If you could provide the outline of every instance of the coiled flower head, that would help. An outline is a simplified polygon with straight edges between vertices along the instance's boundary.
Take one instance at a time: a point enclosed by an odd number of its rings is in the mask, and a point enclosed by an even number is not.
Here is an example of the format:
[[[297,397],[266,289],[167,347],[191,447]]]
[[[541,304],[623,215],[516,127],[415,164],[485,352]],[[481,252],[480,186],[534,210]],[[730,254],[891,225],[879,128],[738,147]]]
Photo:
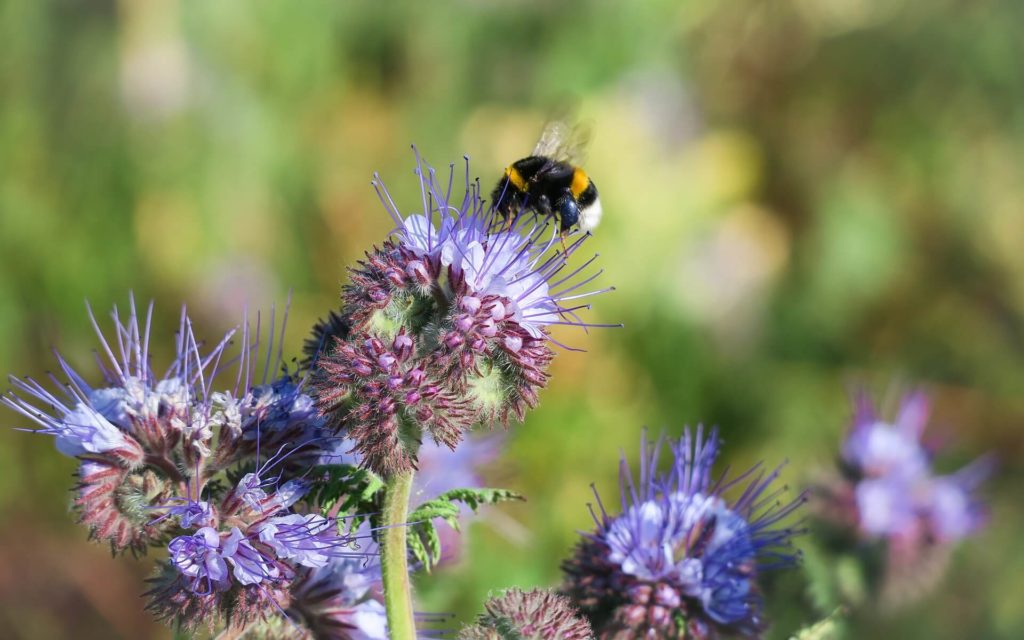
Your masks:
[[[621,467],[622,513],[610,516],[598,499],[600,514],[594,516],[597,528],[580,542],[573,558],[564,563],[566,593],[590,619],[599,638],[676,637],[714,638],[722,634],[756,635],[764,625],[757,579],[761,571],[793,565],[796,559],[790,540],[798,529],[775,526],[804,501],[802,496],[788,503],[777,501],[782,489],[771,488],[780,471],[751,471],[732,481],[712,480],[711,470],[721,444],[716,429],[706,436],[700,427],[694,436],[688,429],[680,440],[669,443],[674,463],[667,474],[656,473],[663,440],[642,449],[639,483],[635,483],[624,460]],[[722,492],[744,480],[746,484],[737,500],[727,501]]]
[[[480,615],[475,625],[465,628],[459,635],[460,640],[500,640],[511,637],[527,640],[589,640],[594,637],[590,625],[576,611],[567,597],[544,590],[536,589],[529,591],[511,589],[485,603],[485,613]]]
[[[546,384],[554,341],[547,328],[561,324],[587,326],[576,313],[589,305],[578,301],[603,291],[585,289],[601,272],[589,272],[593,258],[571,269],[567,262],[581,247],[587,236],[578,237],[562,252],[556,229],[545,220],[523,215],[506,225],[484,206],[478,183],[470,182],[467,163],[464,195],[453,199],[454,167],[446,185],[440,184],[433,169],[418,163],[423,207],[411,215],[403,215],[378,179],[373,183],[396,225],[391,238],[350,272],[351,282],[342,289],[343,312],[320,324],[311,343],[333,342],[309,358],[315,365],[319,406],[339,432],[353,439],[364,464],[385,476],[416,467],[418,445],[425,436],[452,449],[476,422],[520,418],[537,403],[539,390]]]

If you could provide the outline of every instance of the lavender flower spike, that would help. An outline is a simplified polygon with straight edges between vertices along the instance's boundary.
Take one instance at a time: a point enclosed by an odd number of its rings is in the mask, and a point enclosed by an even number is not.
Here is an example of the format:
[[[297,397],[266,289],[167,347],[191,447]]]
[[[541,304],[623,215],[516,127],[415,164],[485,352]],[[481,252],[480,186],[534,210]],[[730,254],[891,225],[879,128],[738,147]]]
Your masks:
[[[706,436],[700,427],[694,436],[688,429],[678,442],[669,442],[674,464],[667,474],[656,473],[664,439],[643,449],[639,482],[635,483],[625,462],[621,466],[622,513],[610,517],[599,498],[600,515],[595,515],[596,531],[585,535],[573,558],[563,565],[567,578],[565,591],[589,618],[600,638],[649,637],[674,637],[715,638],[723,634],[756,635],[764,625],[756,577],[763,571],[793,565],[797,557],[789,542],[798,529],[775,526],[805,501],[802,496],[785,504],[777,500],[782,490],[770,488],[779,473],[753,470],[732,481],[712,480],[711,469],[721,447],[716,429]],[[741,481],[748,483],[738,499],[729,503],[721,493]]]

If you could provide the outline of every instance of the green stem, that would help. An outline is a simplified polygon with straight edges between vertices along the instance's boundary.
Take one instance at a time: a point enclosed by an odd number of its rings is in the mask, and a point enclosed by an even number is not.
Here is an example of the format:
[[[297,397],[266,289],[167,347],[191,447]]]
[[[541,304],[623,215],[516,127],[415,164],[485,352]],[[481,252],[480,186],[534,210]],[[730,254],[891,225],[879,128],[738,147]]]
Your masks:
[[[389,636],[390,640],[415,640],[416,636],[411,589],[407,559],[407,520],[409,500],[414,472],[409,471],[393,475],[387,482],[383,510],[383,531],[380,538],[380,549],[385,605],[387,613]]]

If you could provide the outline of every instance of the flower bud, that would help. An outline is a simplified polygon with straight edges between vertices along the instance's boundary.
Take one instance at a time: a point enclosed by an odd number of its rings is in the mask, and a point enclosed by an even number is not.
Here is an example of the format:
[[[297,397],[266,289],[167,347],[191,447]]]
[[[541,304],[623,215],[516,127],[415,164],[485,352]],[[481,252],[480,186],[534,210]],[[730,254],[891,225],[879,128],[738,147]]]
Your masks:
[[[459,636],[459,640],[494,640],[513,636],[525,640],[591,640],[593,636],[589,623],[583,618],[566,597],[539,589],[527,592],[517,589],[511,589],[485,603],[485,613],[479,616],[475,625],[463,629]]]
[[[459,302],[459,308],[469,314],[474,315],[481,307],[481,300],[474,296],[463,296]]]

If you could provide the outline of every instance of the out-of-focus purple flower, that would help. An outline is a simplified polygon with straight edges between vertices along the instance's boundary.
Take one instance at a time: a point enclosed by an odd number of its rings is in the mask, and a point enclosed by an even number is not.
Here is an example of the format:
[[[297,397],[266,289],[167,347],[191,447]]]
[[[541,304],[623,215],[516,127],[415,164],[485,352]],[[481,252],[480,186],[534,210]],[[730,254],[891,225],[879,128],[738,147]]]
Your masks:
[[[415,478],[412,492],[413,500],[428,500],[447,491],[460,488],[478,488],[484,486],[480,471],[497,458],[505,439],[502,434],[474,434],[454,451],[430,442],[425,442],[420,449],[420,468]]]
[[[474,433],[454,450],[429,441],[422,443],[419,453],[419,469],[414,477],[410,503],[413,508],[418,504],[432,499],[450,490],[462,488],[480,488],[485,485],[480,471],[498,457],[504,438],[502,434],[483,435]],[[327,441],[317,464],[325,465],[360,465],[359,454],[349,453],[355,444],[351,439],[335,438]],[[461,547],[461,535],[441,518],[436,518],[434,522],[440,536],[443,555],[438,564],[445,564],[457,558]]]
[[[756,634],[763,624],[757,578],[765,570],[793,565],[797,559],[789,538],[800,532],[794,528],[775,526],[804,502],[802,497],[785,504],[776,500],[781,490],[770,487],[780,472],[748,472],[739,479],[750,478],[738,500],[729,503],[721,492],[739,481],[711,480],[711,470],[721,444],[715,429],[706,437],[699,427],[694,438],[688,429],[679,441],[670,443],[674,464],[667,475],[656,471],[663,440],[643,450],[639,483],[635,483],[624,461],[622,465],[622,513],[611,517],[602,506],[600,515],[595,515],[596,531],[583,537],[574,557],[562,566],[567,575],[566,592],[590,619],[600,637],[611,638],[623,633],[644,637],[671,637],[686,633],[698,638],[715,637],[720,633]]]
[[[841,449],[839,473],[827,476],[816,485],[815,511],[822,529],[832,529],[823,549],[832,554],[852,554],[861,558],[871,597],[884,609],[898,609],[928,594],[940,581],[954,543],[976,533],[986,522],[987,512],[976,491],[991,472],[991,461],[984,457],[953,474],[939,476],[933,468],[933,453],[921,443],[931,410],[927,397],[919,392],[903,396],[894,420],[886,419],[877,411],[870,397],[862,393],[855,398],[852,423]]]
[[[921,445],[920,439],[930,410],[926,398],[920,394],[914,394],[905,398],[896,420],[890,424],[879,417],[866,397],[858,398],[853,426],[842,448],[843,461],[865,476],[876,477],[898,475],[909,478],[915,477],[927,472],[929,462],[927,453]]]
[[[864,395],[857,398],[852,426],[842,449],[842,458],[852,490],[856,521],[864,535],[880,538],[946,542],[958,540],[976,531],[985,521],[984,508],[975,496],[975,490],[988,474],[989,465],[982,461],[956,474],[941,476],[933,473],[930,453],[920,441],[930,413],[929,400],[921,393],[912,393],[902,400],[896,419],[889,423],[878,415],[869,398]]]
[[[328,640],[386,640],[388,636],[385,610],[381,600],[381,572],[379,562],[349,558],[334,557],[324,566],[314,569],[306,569],[295,582],[292,591],[292,603],[289,613],[294,613],[313,634],[317,638]]]

